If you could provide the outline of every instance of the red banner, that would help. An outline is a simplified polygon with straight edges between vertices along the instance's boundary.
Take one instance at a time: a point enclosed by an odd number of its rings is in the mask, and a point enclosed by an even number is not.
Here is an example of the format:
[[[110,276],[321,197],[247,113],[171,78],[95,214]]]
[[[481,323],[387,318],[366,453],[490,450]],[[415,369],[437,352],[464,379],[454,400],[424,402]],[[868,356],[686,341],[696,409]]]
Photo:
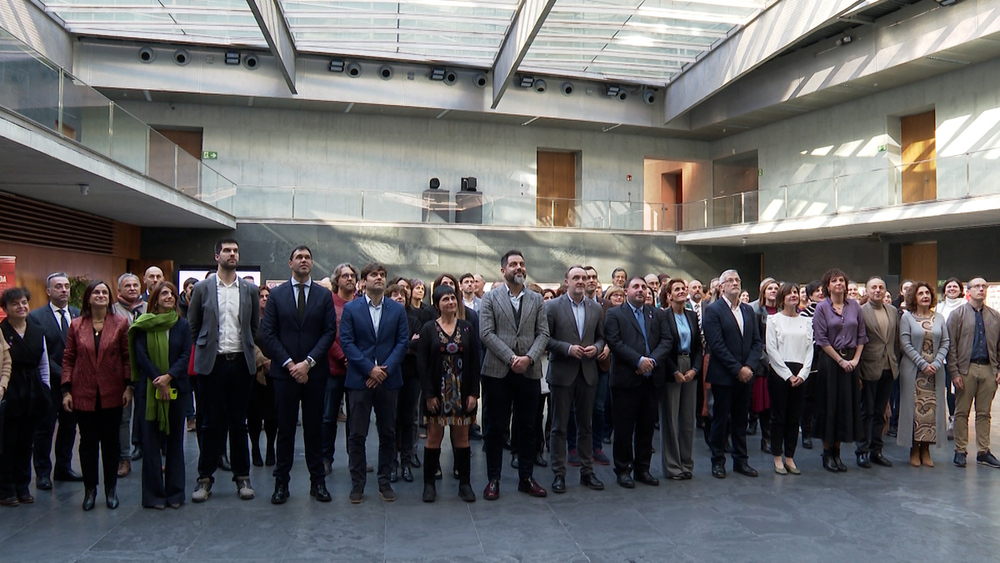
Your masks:
[[[12,256],[0,256],[0,293],[9,288],[15,287],[15,262],[16,258]],[[0,321],[6,318],[6,315],[2,309],[0,309]]]

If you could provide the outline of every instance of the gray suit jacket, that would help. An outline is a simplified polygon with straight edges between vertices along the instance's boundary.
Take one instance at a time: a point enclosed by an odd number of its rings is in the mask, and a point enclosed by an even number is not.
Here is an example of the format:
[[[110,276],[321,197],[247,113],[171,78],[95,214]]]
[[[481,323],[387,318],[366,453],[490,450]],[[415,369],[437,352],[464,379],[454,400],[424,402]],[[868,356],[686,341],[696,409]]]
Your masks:
[[[596,385],[598,378],[598,370],[596,358],[577,359],[567,354],[571,345],[589,346],[595,345],[599,354],[605,346],[604,335],[604,315],[601,306],[590,299],[584,299],[584,332],[582,340],[579,335],[569,295],[565,295],[545,303],[545,309],[549,330],[550,338],[546,348],[549,353],[548,372],[545,377],[550,385],[561,386],[572,385],[581,369],[587,385]]]
[[[194,370],[198,375],[210,374],[213,370],[219,345],[219,312],[217,292],[217,275],[213,274],[194,285],[188,310],[188,321],[191,329],[194,346]],[[254,346],[254,337],[260,324],[259,290],[256,286],[237,276],[240,293],[239,318],[242,348],[246,359],[249,373],[256,373]]]
[[[899,339],[899,315],[897,309],[891,305],[884,305],[889,318],[887,335],[883,333],[878,322],[877,313],[870,302],[866,302],[861,308],[869,341],[863,349],[859,364],[861,379],[868,381],[876,381],[881,377],[886,357],[894,379],[898,377]]]
[[[521,301],[520,324],[515,323],[514,310],[509,298],[507,286],[503,285],[483,295],[480,316],[480,335],[485,354],[482,372],[484,376],[499,378],[505,377],[509,371],[510,359],[516,355],[527,355],[532,359],[533,364],[525,374],[525,378],[541,380],[540,361],[549,339],[548,323],[543,306],[544,302],[542,296],[525,288]]]

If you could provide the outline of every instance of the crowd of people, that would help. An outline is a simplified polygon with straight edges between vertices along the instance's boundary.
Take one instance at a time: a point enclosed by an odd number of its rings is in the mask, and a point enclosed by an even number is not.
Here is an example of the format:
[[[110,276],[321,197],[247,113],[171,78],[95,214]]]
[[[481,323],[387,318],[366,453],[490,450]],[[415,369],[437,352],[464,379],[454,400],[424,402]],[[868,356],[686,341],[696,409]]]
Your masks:
[[[593,266],[571,265],[557,288],[528,283],[526,257],[516,249],[503,254],[498,279],[487,292],[483,274],[441,275],[432,282],[389,276],[385,266],[339,264],[327,278],[314,279],[312,250],[302,245],[290,251],[288,283],[261,287],[237,275],[240,243],[229,237],[215,244],[216,271],[202,280],[186,279],[180,290],[153,266],[143,277],[123,273],[115,287],[98,279],[86,286],[79,309],[69,305],[70,277],[59,271],[46,279],[47,306],[29,312],[30,293],[23,287],[3,291],[0,354],[0,506],[35,502],[29,488],[33,462],[36,490],[51,490],[53,481],[83,481],[85,512],[94,509],[102,476],[107,508],[118,507],[116,484],[141,459],[142,506],[153,509],[178,508],[186,501],[184,431],[196,432],[200,455],[191,501],[202,504],[211,497],[218,471],[230,472],[239,499],[255,499],[249,467],[273,466],[273,504],[288,501],[297,429],[301,427],[312,498],[331,502],[325,479],[331,474],[339,425],[343,422],[353,503],[363,503],[370,471],[382,501],[395,501],[394,482],[415,480],[414,470],[422,468],[424,502],[436,501],[446,428],[451,440],[452,471],[461,500],[474,502],[471,441],[482,440],[486,459],[485,500],[499,499],[505,449],[517,474],[518,491],[537,497],[568,492],[568,467],[579,467],[580,487],[604,490],[594,465],[612,465],[619,487],[658,486],[652,460],[658,446],[661,478],[681,481],[694,477],[694,442],[700,427],[711,452],[711,475],[726,478],[728,453],[735,473],[757,477],[749,462],[747,435],[758,431],[778,475],[801,475],[794,453],[820,440],[824,470],[845,473],[841,444],[853,443],[859,468],[893,465],[883,453],[886,435],[910,450],[911,466],[934,466],[931,451],[954,439],[954,466],[967,466],[969,412],[975,407],[976,463],[1000,469],[990,449],[990,409],[997,387],[1000,314],[985,304],[987,284],[983,279],[945,281],[941,304],[932,283],[908,280],[894,299],[879,276],[859,285],[836,267],[807,285],[764,278],[752,303],[737,270],[727,270],[708,285],[663,274],[633,275],[616,268],[606,290]],[[373,412],[378,444],[375,465],[367,463],[366,447]],[[551,467],[553,477],[548,490],[536,481],[535,467]],[[71,467],[78,428],[80,474]]]

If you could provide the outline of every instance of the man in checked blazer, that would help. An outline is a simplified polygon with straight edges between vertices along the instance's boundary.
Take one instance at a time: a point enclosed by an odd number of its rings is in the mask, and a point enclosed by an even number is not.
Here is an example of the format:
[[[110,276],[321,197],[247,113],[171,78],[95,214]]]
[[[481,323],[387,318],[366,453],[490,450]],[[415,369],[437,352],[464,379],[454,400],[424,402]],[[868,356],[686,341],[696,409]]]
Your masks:
[[[552,466],[555,475],[552,485],[552,492],[562,493],[566,492],[567,428],[571,406],[575,403],[578,452],[581,468],[580,484],[595,490],[604,490],[604,485],[593,473],[592,416],[599,374],[596,357],[604,348],[604,317],[602,307],[585,295],[589,273],[581,266],[571,266],[564,277],[568,293],[545,304],[550,337],[547,347],[549,354],[547,381],[550,387],[553,422],[551,434]]]
[[[505,283],[483,296],[480,314],[480,333],[484,354],[482,386],[485,405],[487,434],[486,439],[487,467],[489,482],[484,492],[485,500],[496,500],[499,496],[499,483],[501,475],[504,427],[510,423],[512,408],[515,414],[516,427],[511,430],[517,433],[519,452],[519,481],[518,490],[542,498],[548,494],[532,477],[536,449],[536,436],[534,425],[540,393],[540,361],[549,339],[548,324],[541,295],[525,289],[526,267],[522,252],[510,249],[500,260],[501,270]]]
[[[202,436],[198,466],[198,481],[192,496],[193,502],[204,502],[209,498],[220,457],[225,451],[225,437],[228,429],[231,465],[239,497],[247,501],[255,496],[249,480],[250,464],[246,422],[252,382],[256,369],[254,347],[254,336],[260,324],[259,289],[236,274],[239,262],[239,244],[235,239],[225,238],[215,244],[215,259],[218,265],[217,272],[194,285],[188,310],[188,319],[194,345],[194,367],[200,392],[198,409],[203,409]]]

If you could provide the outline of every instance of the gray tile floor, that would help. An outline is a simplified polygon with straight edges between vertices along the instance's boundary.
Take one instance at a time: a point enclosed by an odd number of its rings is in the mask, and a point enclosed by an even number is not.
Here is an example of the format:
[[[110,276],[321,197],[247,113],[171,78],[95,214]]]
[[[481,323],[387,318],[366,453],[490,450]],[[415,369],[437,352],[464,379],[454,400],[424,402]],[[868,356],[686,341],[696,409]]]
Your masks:
[[[516,491],[515,471],[505,467],[500,500],[465,504],[457,498],[457,484],[448,474],[439,485],[439,501],[431,506],[421,503],[420,469],[415,483],[398,483],[399,500],[388,505],[379,500],[372,477],[363,505],[348,504],[349,481],[341,435],[334,472],[327,482],[335,501],[326,505],[311,500],[301,447],[297,452],[289,502],[281,507],[268,504],[273,485],[269,468],[253,468],[252,476],[258,495],[253,501],[238,501],[234,486],[222,475],[209,502],[164,512],[140,508],[139,471],[119,482],[120,509],[110,512],[100,501],[92,513],[81,512],[82,485],[57,483],[54,492],[37,491],[35,504],[0,509],[0,561],[416,561],[721,561],[876,561],[995,560],[1000,549],[1000,471],[973,464],[963,470],[951,466],[951,445],[933,452],[938,467],[914,469],[907,464],[908,452],[893,445],[886,450],[896,467],[862,470],[853,464],[852,450],[845,448],[846,475],[823,472],[817,450],[799,450],[797,457],[803,476],[778,476],[770,471],[770,457],[759,451],[759,437],[750,438],[751,462],[762,474],[756,480],[735,474],[722,481],[711,478],[706,445],[697,440],[695,479],[627,490],[616,487],[610,467],[598,467],[598,475],[609,487],[600,493],[579,487],[577,470],[570,469],[568,493],[536,500]],[[474,487],[479,495],[485,483],[485,460],[478,443],[474,443]],[[195,441],[188,439],[188,483],[194,482],[197,451]],[[547,488],[551,481],[551,470],[536,467],[536,477]],[[443,462],[447,473],[452,461],[446,447]],[[994,416],[994,437],[999,436],[1000,416]]]

